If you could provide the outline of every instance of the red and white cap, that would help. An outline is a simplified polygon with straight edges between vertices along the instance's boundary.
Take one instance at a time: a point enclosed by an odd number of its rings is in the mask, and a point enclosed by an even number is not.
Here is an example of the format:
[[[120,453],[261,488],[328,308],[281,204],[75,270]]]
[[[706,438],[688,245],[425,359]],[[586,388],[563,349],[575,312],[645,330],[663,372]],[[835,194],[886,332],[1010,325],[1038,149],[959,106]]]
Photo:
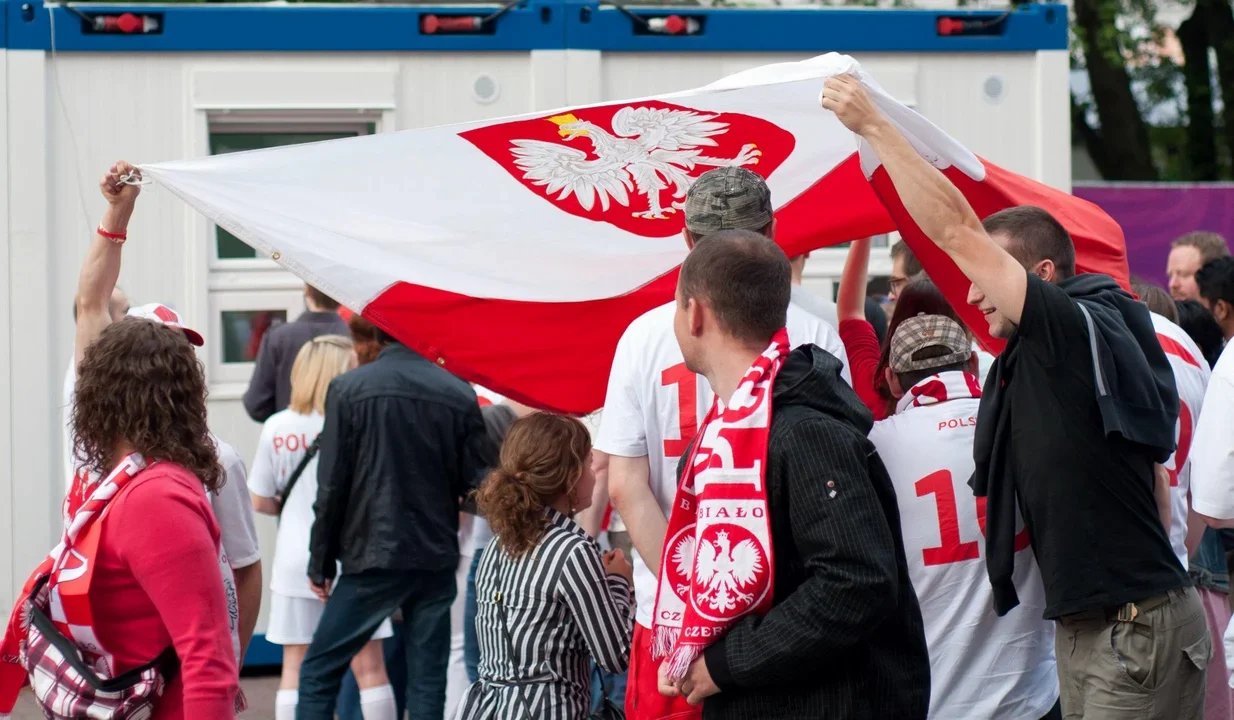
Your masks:
[[[162,304],[154,303],[128,309],[127,316],[147,319],[182,331],[191,344],[200,347],[204,345],[204,339],[200,333],[183,325],[180,315],[172,309]]]

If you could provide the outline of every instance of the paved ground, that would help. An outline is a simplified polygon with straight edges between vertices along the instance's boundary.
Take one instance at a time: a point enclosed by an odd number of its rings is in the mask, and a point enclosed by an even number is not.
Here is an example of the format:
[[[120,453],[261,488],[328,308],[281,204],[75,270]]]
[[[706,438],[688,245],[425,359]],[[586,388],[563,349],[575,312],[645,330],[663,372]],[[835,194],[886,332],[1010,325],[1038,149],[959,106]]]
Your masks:
[[[277,674],[263,677],[247,677],[242,679],[241,683],[249,702],[250,710],[241,716],[245,720],[273,720],[274,702],[278,684]],[[28,688],[19,700],[13,715],[13,720],[43,720],[43,716],[29,696]]]

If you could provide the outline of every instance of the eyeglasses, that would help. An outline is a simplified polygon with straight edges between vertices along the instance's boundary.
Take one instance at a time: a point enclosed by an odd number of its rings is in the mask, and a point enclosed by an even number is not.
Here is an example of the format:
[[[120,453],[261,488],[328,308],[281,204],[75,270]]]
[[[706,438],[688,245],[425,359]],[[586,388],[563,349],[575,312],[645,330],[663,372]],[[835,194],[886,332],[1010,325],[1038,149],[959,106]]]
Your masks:
[[[889,280],[889,287],[892,292],[898,295],[909,282],[909,278],[903,277],[891,277]]]

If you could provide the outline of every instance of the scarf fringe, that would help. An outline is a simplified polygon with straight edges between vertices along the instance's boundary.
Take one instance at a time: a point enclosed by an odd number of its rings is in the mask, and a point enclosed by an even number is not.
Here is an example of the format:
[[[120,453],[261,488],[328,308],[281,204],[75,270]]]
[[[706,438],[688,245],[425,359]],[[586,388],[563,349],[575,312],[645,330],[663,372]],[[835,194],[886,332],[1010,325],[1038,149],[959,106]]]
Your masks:
[[[667,657],[673,649],[679,636],[680,629],[661,625],[657,625],[653,632],[651,652],[653,659],[659,659]]]
[[[677,646],[665,663],[665,675],[671,681],[676,681],[684,678],[693,662],[701,655],[703,647],[695,644],[683,644]]]

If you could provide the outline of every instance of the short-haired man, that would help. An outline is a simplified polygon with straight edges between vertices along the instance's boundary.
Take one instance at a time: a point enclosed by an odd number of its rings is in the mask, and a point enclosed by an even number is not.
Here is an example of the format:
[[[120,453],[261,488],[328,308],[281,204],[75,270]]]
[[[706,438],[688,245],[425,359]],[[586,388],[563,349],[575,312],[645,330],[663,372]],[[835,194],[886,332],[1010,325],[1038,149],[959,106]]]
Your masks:
[[[1177,430],[1177,450],[1165,464],[1169,476],[1171,517],[1169,535],[1174,552],[1188,572],[1200,595],[1213,642],[1213,650],[1206,679],[1206,710],[1209,717],[1227,716],[1234,707],[1234,694],[1227,681],[1225,648],[1214,640],[1225,633],[1230,622],[1228,572],[1223,540],[1219,530],[1205,527],[1204,517],[1192,510],[1192,449],[1204,407],[1204,398],[1211,374],[1209,365],[1198,345],[1177,323],[1177,307],[1165,292],[1156,286],[1140,287],[1133,283],[1133,290],[1149,308],[1157,337],[1168,358],[1178,388],[1180,408]],[[1153,307],[1162,305],[1161,297],[1169,304],[1163,310],[1175,312],[1173,321]]]
[[[1054,626],[1040,615],[1045,608],[1045,591],[1024,531],[1019,532],[1015,549],[1015,582],[1022,604],[1002,618],[996,616],[984,565],[984,499],[976,498],[967,483],[974,470],[973,447],[981,390],[975,375],[976,359],[964,330],[952,319],[939,315],[920,315],[901,322],[891,340],[886,382],[898,401],[893,416],[875,423],[869,435],[895,487],[910,576],[920,604],[931,665],[930,717],[936,720],[1063,718],[1058,704],[1059,686],[1054,656]]]
[[[1194,281],[1199,290],[1199,301],[1207,307],[1220,327],[1227,343],[1234,335],[1234,257],[1225,256],[1209,261],[1195,273]]]
[[[1176,300],[1200,300],[1200,292],[1195,279],[1196,272],[1204,265],[1218,258],[1227,257],[1231,254],[1228,245],[1222,236],[1211,232],[1197,231],[1183,235],[1172,242],[1167,261],[1168,288],[1172,297]]]
[[[1230,429],[1234,424],[1234,353],[1227,350],[1222,352],[1214,366],[1204,396],[1202,413],[1197,424],[1191,450],[1191,493],[1192,509],[1211,528],[1234,529],[1234,434]],[[1234,687],[1234,622],[1230,622],[1224,635],[1223,649],[1225,654],[1227,671],[1221,675]],[[1207,532],[1197,555],[1199,561],[1209,541]],[[1211,565],[1220,567],[1217,555],[1213,555]]]
[[[1063,711],[1071,717],[1189,720],[1203,717],[1205,670],[1211,647],[1201,600],[1169,543],[1169,477],[1162,464],[1173,454],[1179,405],[1173,376],[1146,309],[1105,275],[1076,275],[1075,248],[1065,228],[1043,209],[1016,207],[979,220],[962,194],[881,114],[858,79],[843,74],[825,81],[822,104],[871,146],[912,218],[972,282],[968,300],[985,314],[991,334],[1009,341],[987,379],[980,407],[975,444],[974,492],[987,500],[987,564],[997,613],[1005,614],[1019,602],[1013,580],[1016,504],[1023,516],[1046,589],[1046,618],[1059,620],[1056,643]]]
[[[340,304],[317,288],[306,284],[304,293],[306,310],[292,322],[275,327],[266,332],[260,344],[249,386],[243,397],[243,404],[249,416],[256,422],[263,422],[275,413],[287,408],[290,400],[290,373],[296,356],[302,346],[319,335],[328,334],[349,335],[349,326],[339,313]]]
[[[839,379],[840,362],[811,344],[790,351],[784,324],[790,295],[788,260],[767,238],[747,231],[725,231],[700,244],[682,264],[673,329],[688,368],[706,377],[717,399],[679,466],[680,482],[672,508],[654,616],[657,657],[663,657],[661,691],[703,703],[706,719],[826,717],[924,719],[928,710],[929,666],[920,611],[909,579],[894,491],[881,461],[867,437],[872,419],[852,388]]]
[[[901,240],[891,247],[892,269],[889,281],[888,300],[893,303],[897,301],[900,293],[912,278],[923,272],[923,267],[905,241]]]
[[[672,324],[677,305],[671,301],[640,316],[630,324],[617,345],[596,445],[600,473],[607,467],[609,492],[613,506],[624,522],[635,549],[633,564],[637,614],[627,681],[626,708],[630,720],[697,715],[683,700],[662,698],[657,689],[656,668],[650,657],[652,616],[660,557],[676,485],[675,468],[694,435],[699,421],[711,404],[712,392],[705,379],[688,368],[673,335]],[[702,174],[690,189],[685,202],[685,242],[692,250],[704,245],[710,235],[726,229],[744,229],[773,238],[775,226],[770,191],[761,177],[743,168],[721,168]],[[790,345],[815,344],[839,358],[847,381],[847,355],[835,329],[790,303],[786,316]],[[746,278],[734,278],[734,292],[758,292]]]

